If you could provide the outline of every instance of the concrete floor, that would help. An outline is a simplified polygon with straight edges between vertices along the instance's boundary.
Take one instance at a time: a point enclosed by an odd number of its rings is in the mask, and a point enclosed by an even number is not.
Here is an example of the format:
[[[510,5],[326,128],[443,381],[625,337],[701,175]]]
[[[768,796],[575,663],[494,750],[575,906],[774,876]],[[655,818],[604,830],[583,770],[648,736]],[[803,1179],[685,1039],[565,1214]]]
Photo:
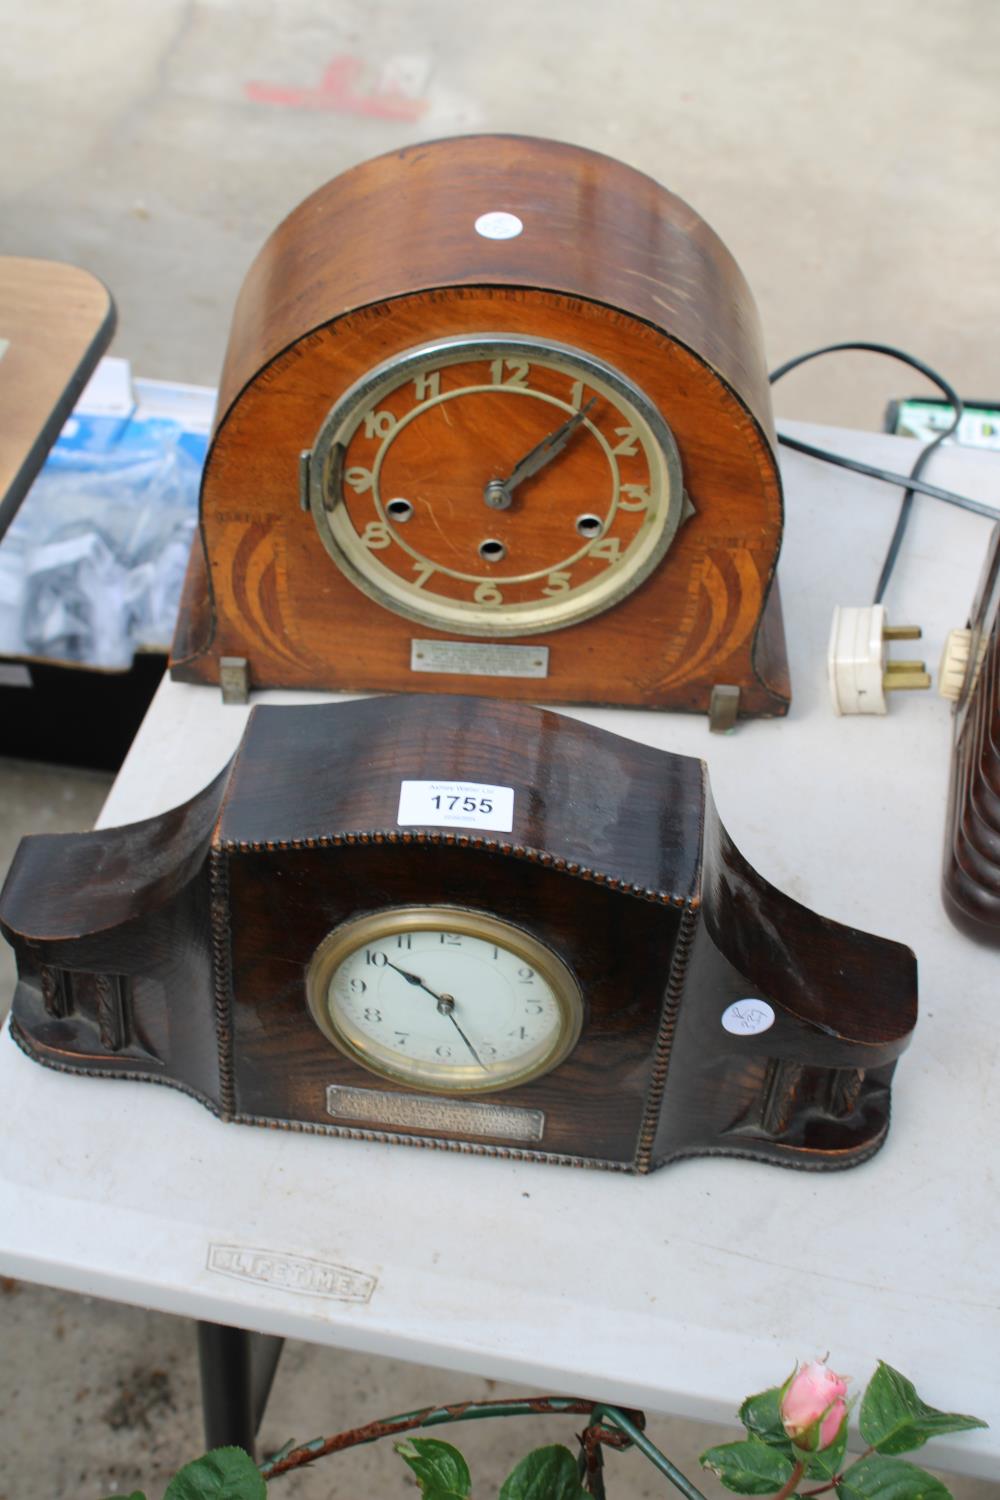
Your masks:
[[[100,8],[53,0],[30,9],[4,5],[4,48],[0,63],[0,252],[74,261],[101,275],[114,292],[121,320],[114,349],[147,376],[215,384],[234,298],[250,258],[282,215],[323,180],[365,157],[431,136],[491,129],[559,136],[621,156],[687,197],[731,245],[758,297],[772,363],[813,346],[852,337],[899,343],[940,368],[970,397],[1000,397],[993,336],[1000,320],[993,172],[998,114],[996,82],[1000,10],[994,0],[851,0],[834,7],[822,0],[624,0],[606,9],[589,0],[506,0],[461,6],[446,0],[341,0],[335,8],[310,0],[104,0]],[[188,1327],[168,1317],[22,1285],[1,1284],[0,1415],[4,1461],[0,1500],[86,1500],[138,1486],[158,1497],[171,1471],[200,1448],[193,1339]],[[265,1448],[433,1401],[489,1394],[490,1383],[295,1344],[287,1349],[262,1435]],[[887,397],[920,389],[919,382],[884,362],[852,355],[795,376],[776,393],[778,414],[877,428]],[[0,869],[24,830],[85,828],[100,808],[107,777],[11,764],[0,766]],[[275,1492],[303,1498],[405,1490],[399,1463],[382,1445],[275,1484]],[[565,1438],[572,1423],[531,1429],[505,1422],[462,1432],[482,1495],[530,1442]],[[657,1419],[652,1433],[694,1477],[701,1447],[737,1434]],[[613,1462],[611,1494],[635,1497],[665,1492],[645,1465],[632,1457]],[[963,1480],[952,1485],[961,1500],[997,1500],[1000,1484]],[[817,1348],[835,1338],[835,1329],[817,1328]]]

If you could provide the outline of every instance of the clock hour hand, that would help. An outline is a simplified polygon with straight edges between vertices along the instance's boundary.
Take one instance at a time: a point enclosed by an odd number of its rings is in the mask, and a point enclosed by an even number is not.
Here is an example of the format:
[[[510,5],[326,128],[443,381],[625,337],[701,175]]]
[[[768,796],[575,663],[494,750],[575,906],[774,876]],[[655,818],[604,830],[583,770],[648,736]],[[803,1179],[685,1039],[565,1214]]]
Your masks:
[[[553,432],[549,434],[519,461],[506,479],[495,479],[488,482],[484,490],[484,501],[490,508],[499,509],[509,508],[514,490],[520,483],[536,474],[564,450],[573,435],[597,401],[595,395],[578,411]]]
[[[454,1016],[455,1001],[452,996],[444,993],[439,995],[424,984],[421,978],[399,967],[386,958],[386,965],[394,970],[410,984],[423,990],[436,1000],[438,1011],[450,1019],[476,1063],[484,1071],[488,1071],[471,1042]]]
[[[393,963],[386,957],[385,960],[386,965],[391,968],[412,985],[423,989],[437,999],[437,995],[427,987],[419,976],[412,974]]]

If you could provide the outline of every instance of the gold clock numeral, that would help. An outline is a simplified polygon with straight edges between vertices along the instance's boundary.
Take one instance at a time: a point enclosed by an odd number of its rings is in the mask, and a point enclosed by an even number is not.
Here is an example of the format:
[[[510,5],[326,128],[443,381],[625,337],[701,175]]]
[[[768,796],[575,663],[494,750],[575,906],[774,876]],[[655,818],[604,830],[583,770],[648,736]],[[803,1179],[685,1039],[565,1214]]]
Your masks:
[[[638,451],[638,434],[636,429],[631,426],[614,428],[615,435],[623,439],[611,451],[616,456],[635,456]]]
[[[414,561],[412,567],[417,576],[413,581],[413,585],[418,588],[423,586],[434,573],[436,570],[433,565],[422,561]]]
[[[389,547],[393,542],[387,525],[379,520],[367,523],[361,539],[365,546],[372,550],[379,550]]]
[[[512,358],[498,358],[490,363],[490,373],[493,384],[519,388],[527,388],[530,371],[530,365],[528,361]]]
[[[578,410],[582,406],[585,388],[584,381],[578,380],[572,384],[570,400],[572,406]]]
[[[621,494],[631,496],[629,500],[619,497],[619,508],[628,511],[640,511],[647,508],[651,500],[649,487],[635,484],[628,484],[621,487]]]
[[[473,596],[476,603],[493,606],[501,604],[503,600],[502,593],[496,585],[490,582],[485,582],[477,585]]]
[[[395,416],[388,410],[366,412],[364,420],[365,437],[370,438],[376,438],[381,439],[387,437],[394,432],[398,424]]]
[[[373,472],[361,466],[353,466],[346,469],[344,476],[346,483],[353,489],[355,493],[361,495],[373,487]]]
[[[551,596],[567,592],[571,585],[571,575],[565,572],[556,571],[548,575],[546,586],[542,588],[542,593],[547,596]]]
[[[440,395],[441,374],[439,369],[422,373],[414,378],[413,383],[416,399],[419,403],[429,399],[437,399]]]
[[[590,556],[605,559],[612,565],[620,560],[621,548],[619,537],[605,537],[593,543],[588,550]]]

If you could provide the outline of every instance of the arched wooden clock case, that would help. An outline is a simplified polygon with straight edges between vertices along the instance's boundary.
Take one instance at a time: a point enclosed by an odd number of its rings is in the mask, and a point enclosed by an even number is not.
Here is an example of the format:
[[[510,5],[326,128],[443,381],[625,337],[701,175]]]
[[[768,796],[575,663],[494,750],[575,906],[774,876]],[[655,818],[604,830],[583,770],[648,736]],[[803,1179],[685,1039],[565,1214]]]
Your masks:
[[[846,1167],[868,1158],[888,1131],[890,1079],[916,1019],[916,964],[909,949],[821,918],[765,883],[733,846],[714,811],[701,761],[656,751],[544,710],[467,698],[406,697],[317,706],[255,709],[235,759],[190,803],[132,827],[23,840],[0,898],[0,922],[19,960],[11,1034],[33,1058],[66,1071],[173,1083],[229,1120],[643,1173],[688,1154],[726,1154],[814,1169]],[[460,782],[474,803],[491,784],[510,791],[509,831],[471,828],[403,814],[402,786]],[[472,956],[444,994],[440,954],[472,942]],[[437,1027],[414,1068],[411,1031]],[[511,1005],[502,1044],[491,993]],[[378,1011],[384,994],[396,1016]],[[482,981],[464,983],[478,963]]]
[[[751,293],[728,250],[691,208],[643,174],[593,152],[549,141],[504,136],[459,138],[404,149],[345,172],[300,205],[270,237],[248,274],[234,316],[171,669],[177,679],[218,684],[224,662],[242,670],[245,686],[470,693],[555,702],[604,703],[708,711],[714,687],[728,688],[742,714],[784,714],[790,694],[775,571],[782,535],[782,500],[762,339]]]

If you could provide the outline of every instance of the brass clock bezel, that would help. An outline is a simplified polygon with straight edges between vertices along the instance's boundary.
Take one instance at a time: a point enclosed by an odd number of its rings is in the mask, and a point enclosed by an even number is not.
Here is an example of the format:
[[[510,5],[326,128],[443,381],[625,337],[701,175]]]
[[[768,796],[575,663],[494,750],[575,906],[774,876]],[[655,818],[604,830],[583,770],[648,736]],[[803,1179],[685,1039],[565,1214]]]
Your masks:
[[[334,928],[317,946],[306,971],[306,990],[309,1013],[320,1031],[341,1053],[375,1075],[426,1093],[463,1096],[507,1091],[552,1071],[568,1056],[581,1036],[584,1016],[583,996],[578,981],[564,961],[545,943],[506,919],[470,908],[439,905],[392,907],[354,917]],[[499,1081],[483,1083],[474,1067],[447,1067],[415,1058],[409,1067],[394,1067],[383,1059],[374,1056],[363,1040],[352,1038],[331,1013],[329,987],[335,973],[347,958],[371,941],[418,931],[442,931],[476,938],[500,946],[532,966],[548,985],[559,1008],[559,1024],[551,1046],[529,1066],[506,1073]]]
[[[640,586],[659,565],[689,513],[678,447],[662,414],[627,376],[596,356],[560,342],[501,333],[452,336],[415,346],[377,365],[333,403],[310,452],[306,473],[308,504],[323,545],[342,572],[363,593],[391,611],[422,626],[446,632],[490,638],[530,636],[567,627],[605,612]],[[650,466],[651,504],[642,530],[621,564],[609,567],[602,576],[562,596],[492,607],[426,593],[385,566],[357,534],[341,496],[342,458],[349,442],[372,404],[432,363],[436,367],[495,358],[524,359],[569,373],[611,401],[634,423]],[[383,455],[395,432],[385,438],[373,469],[373,493],[380,520],[395,543],[412,553],[382,502],[377,483]],[[573,406],[543,392],[496,386],[471,387],[467,390],[505,391],[551,404],[554,414],[573,415]],[[608,515],[613,517],[620,501],[618,470],[605,437],[588,421],[584,425],[606,450],[611,468],[612,494]],[[438,397],[421,404],[409,418],[438,401],[455,397]],[[486,573],[476,576],[482,584],[492,581]],[[581,556],[588,544],[576,549]]]

